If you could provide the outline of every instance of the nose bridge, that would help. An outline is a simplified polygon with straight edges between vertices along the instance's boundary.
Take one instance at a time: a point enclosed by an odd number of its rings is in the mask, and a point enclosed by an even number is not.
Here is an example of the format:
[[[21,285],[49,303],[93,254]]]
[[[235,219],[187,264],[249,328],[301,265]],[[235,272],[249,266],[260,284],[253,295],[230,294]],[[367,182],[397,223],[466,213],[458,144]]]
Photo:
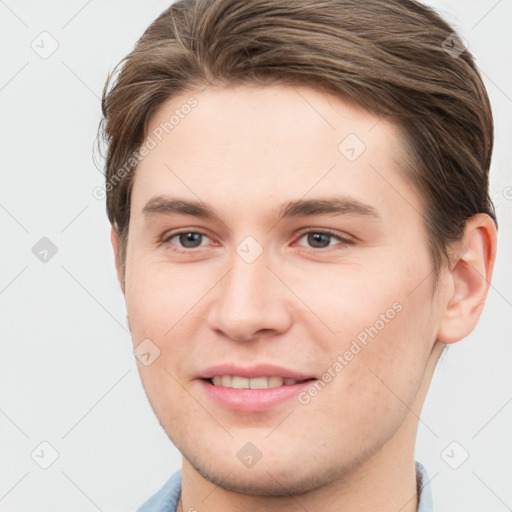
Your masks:
[[[210,321],[211,327],[222,331],[228,336],[237,340],[249,340],[259,331],[279,331],[286,328],[289,320],[283,294],[284,290],[277,289],[283,286],[268,268],[269,260],[267,252],[253,240],[246,239],[236,249],[231,260],[231,269],[219,284],[210,313]]]
[[[263,253],[253,260],[245,257],[252,253],[241,254],[240,246],[232,261],[232,269],[228,276],[225,293],[228,300],[236,299],[236,303],[241,306],[245,304],[248,306],[253,305],[258,306],[262,301],[263,295],[268,294],[270,285],[268,277],[271,273],[267,267],[268,261],[267,255]]]

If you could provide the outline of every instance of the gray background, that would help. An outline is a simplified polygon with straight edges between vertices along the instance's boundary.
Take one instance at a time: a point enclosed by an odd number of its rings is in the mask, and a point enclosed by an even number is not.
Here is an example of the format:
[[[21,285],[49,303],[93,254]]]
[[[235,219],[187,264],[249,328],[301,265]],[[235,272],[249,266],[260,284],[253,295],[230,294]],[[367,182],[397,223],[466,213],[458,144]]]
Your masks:
[[[146,400],[137,372],[126,325],[124,303],[116,280],[104,202],[93,197],[93,190],[104,182],[91,155],[100,114],[99,98],[108,72],[129,51],[148,24],[170,3],[166,1],[77,0],[48,2],[0,0],[0,70],[1,140],[0,225],[2,240],[0,276],[0,331],[1,335],[0,382],[0,511],[132,511],[180,466],[180,455],[164,434]],[[490,186],[500,223],[498,257],[486,307],[477,329],[465,340],[452,346],[438,365],[419,425],[416,457],[429,471],[436,511],[499,512],[512,509],[512,415],[511,354],[512,281],[509,263],[512,259],[512,143],[512,64],[511,1],[459,1],[431,2],[462,32],[482,71],[495,113],[496,141]],[[58,250],[53,256],[47,241],[38,242],[46,236]]]

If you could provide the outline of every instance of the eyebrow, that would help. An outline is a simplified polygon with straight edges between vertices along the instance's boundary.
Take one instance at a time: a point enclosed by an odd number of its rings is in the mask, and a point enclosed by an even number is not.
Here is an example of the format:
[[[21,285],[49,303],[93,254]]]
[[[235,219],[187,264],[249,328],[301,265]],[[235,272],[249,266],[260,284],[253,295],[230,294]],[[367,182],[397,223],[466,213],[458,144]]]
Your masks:
[[[282,204],[278,211],[279,220],[286,218],[306,217],[326,214],[367,216],[376,219],[382,219],[378,209],[368,204],[356,199],[344,196],[331,196],[331,197],[292,201]],[[204,219],[210,219],[218,217],[212,207],[201,201],[188,200],[161,195],[151,198],[144,207],[142,211],[147,217],[156,214],[168,215],[175,214],[189,215]]]

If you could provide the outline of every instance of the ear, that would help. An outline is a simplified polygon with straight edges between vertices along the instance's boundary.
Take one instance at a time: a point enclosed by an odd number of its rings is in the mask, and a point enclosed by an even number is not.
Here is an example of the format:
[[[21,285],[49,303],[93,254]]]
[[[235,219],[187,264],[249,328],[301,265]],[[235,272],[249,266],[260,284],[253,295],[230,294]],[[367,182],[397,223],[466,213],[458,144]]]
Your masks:
[[[489,288],[496,254],[497,234],[496,226],[492,218],[486,214],[478,214],[467,220],[463,237],[455,246],[459,252],[451,260],[448,279],[453,281],[440,321],[438,340],[445,344],[454,343],[468,336],[475,329],[481,314]]]
[[[115,264],[116,270],[117,275],[123,294],[125,293],[125,288],[124,271],[123,266],[121,262],[121,257],[120,255],[118,242],[119,240],[119,233],[116,227],[112,224],[111,231],[111,242],[114,253]]]

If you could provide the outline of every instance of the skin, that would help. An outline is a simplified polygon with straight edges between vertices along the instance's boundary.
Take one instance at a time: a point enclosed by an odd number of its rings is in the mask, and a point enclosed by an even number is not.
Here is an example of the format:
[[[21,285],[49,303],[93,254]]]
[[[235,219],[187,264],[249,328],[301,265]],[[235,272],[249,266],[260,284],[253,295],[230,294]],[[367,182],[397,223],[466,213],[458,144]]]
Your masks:
[[[431,297],[434,277],[423,223],[421,198],[401,174],[400,163],[406,160],[398,127],[338,98],[307,87],[243,86],[192,91],[170,99],[149,121],[148,135],[193,95],[199,104],[138,164],[133,189],[125,275],[117,251],[117,230],[111,229],[120,283],[124,291],[134,346],[149,338],[160,349],[160,355],[149,367],[137,362],[143,386],[162,427],[183,455],[182,509],[203,512],[245,510],[399,511],[412,512],[417,508],[414,460],[414,446],[420,412],[443,344],[455,342],[470,334],[479,319],[491,279],[497,234],[491,218],[481,213],[468,221],[463,241],[452,249],[452,260],[443,268],[438,292]],[[259,362],[276,364],[321,378],[362,330],[372,325],[396,302],[402,310],[306,405],[293,398],[264,413],[234,412],[212,402],[197,379],[198,373],[212,364],[231,362],[245,367]],[[330,197],[335,193],[356,198],[378,210],[380,218],[353,214],[276,219],[281,204],[294,200]],[[217,215],[213,220],[178,214],[145,214],[142,209],[152,197],[166,195],[207,202]],[[349,161],[337,147],[351,132],[364,142],[366,149],[355,161]],[[250,264],[236,253],[237,246],[250,235],[264,251]],[[255,465],[247,469],[236,456],[247,442],[253,443],[263,455]],[[319,244],[300,231],[308,228],[317,233],[329,229],[336,233]],[[177,231],[204,233],[194,245],[172,235]]]

